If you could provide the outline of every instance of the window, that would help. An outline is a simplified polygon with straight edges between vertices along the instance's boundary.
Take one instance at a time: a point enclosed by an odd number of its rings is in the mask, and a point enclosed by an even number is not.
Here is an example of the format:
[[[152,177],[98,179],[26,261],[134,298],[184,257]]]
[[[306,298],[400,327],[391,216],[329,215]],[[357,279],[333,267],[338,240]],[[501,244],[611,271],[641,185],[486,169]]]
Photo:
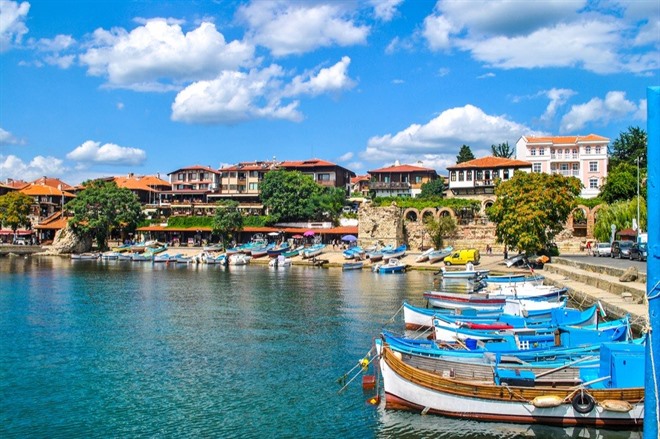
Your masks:
[[[541,171],[541,163],[533,163],[533,172],[540,173]]]
[[[458,181],[464,181],[464,171],[459,171],[458,176]]]
[[[466,172],[466,180],[468,181],[472,181],[472,172],[473,171],[469,170],[467,171]]]
[[[532,156],[536,156],[536,149],[534,148],[533,147],[530,151],[530,155]]]
[[[178,179],[179,181],[183,181],[184,179],[184,173],[179,173],[178,175]]]
[[[545,152],[544,148],[539,148],[539,155],[542,156],[544,155],[544,150]]]
[[[503,172],[503,180],[508,180],[509,178],[509,171],[508,169],[504,169]]]
[[[586,146],[585,149],[585,154],[591,154],[591,148],[590,146]]]
[[[595,152],[596,154],[600,154],[601,152],[601,148],[600,146],[596,146],[595,148]]]
[[[481,170],[477,170],[476,174],[476,178],[474,179],[479,180],[483,180],[483,171]]]
[[[573,149],[572,152],[572,158],[578,158],[578,149]]]
[[[252,191],[257,191],[258,189],[258,183],[249,183],[249,190]]]
[[[598,187],[598,180],[595,178],[591,178],[589,181],[589,185],[590,189],[597,189]]]
[[[258,171],[253,171],[255,170],[249,172],[250,179],[251,178],[257,178],[258,176]]]
[[[598,172],[598,162],[592,161],[593,162],[589,162],[589,172]]]
[[[418,175],[419,176],[415,176],[415,183],[418,184],[422,183],[422,181],[423,177]]]
[[[330,181],[330,174],[326,173],[322,173],[324,174],[318,174],[318,181],[326,181],[324,182]]]

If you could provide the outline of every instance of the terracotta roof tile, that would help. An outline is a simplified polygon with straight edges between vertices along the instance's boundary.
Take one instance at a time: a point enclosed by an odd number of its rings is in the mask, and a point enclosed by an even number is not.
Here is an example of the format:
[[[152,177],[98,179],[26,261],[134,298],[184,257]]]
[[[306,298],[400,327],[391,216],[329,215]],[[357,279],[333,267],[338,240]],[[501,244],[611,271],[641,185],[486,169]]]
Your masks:
[[[496,168],[525,167],[532,167],[532,163],[524,161],[491,156],[488,156],[464,162],[453,166],[447,166],[447,170],[470,168],[468,169],[479,168],[487,168],[491,169]]]
[[[437,173],[434,169],[416,166],[410,165],[393,165],[393,166],[381,168],[374,170],[368,171],[369,174],[377,173],[408,172],[426,172]]]
[[[536,137],[532,136],[525,136],[523,137],[528,144],[536,144],[571,145],[587,142],[609,142],[609,139],[605,137],[593,134],[591,134],[584,136],[540,136]]]

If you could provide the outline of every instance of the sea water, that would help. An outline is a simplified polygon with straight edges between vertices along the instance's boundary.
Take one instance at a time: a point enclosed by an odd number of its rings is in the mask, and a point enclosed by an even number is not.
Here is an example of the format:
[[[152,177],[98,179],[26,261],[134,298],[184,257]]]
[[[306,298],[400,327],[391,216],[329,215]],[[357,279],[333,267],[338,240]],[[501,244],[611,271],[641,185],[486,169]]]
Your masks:
[[[0,258],[0,438],[42,437],[47,438],[134,437],[354,438],[387,437],[395,438],[640,437],[640,433],[617,432],[473,422],[389,410],[366,403],[374,391],[364,391],[357,362],[366,355],[382,327],[402,331],[402,300],[423,305],[422,292],[433,287],[433,274],[426,272],[382,275],[370,272],[300,267],[272,268],[256,265],[239,267],[100,261],[73,261],[57,257]],[[341,384],[355,378],[340,394]]]

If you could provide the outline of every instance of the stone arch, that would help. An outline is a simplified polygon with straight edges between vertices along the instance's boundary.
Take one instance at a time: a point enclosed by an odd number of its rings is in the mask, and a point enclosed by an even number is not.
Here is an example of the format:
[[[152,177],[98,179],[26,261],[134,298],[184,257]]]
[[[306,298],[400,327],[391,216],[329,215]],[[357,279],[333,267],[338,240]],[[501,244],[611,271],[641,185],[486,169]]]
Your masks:
[[[590,237],[589,232],[588,220],[590,212],[589,208],[583,205],[579,205],[573,209],[569,215],[568,220],[567,218],[566,228],[572,231],[574,237],[582,237],[586,239]],[[577,216],[577,212],[581,212],[581,214]]]
[[[484,212],[485,213],[487,208],[492,206],[494,204],[495,200],[491,199],[487,199],[482,202],[482,212]]]
[[[415,208],[409,208],[404,211],[403,216],[405,220],[413,222],[417,222],[420,217],[420,215],[419,211]]]
[[[421,212],[421,217],[422,221],[429,217],[438,219],[437,218],[436,209],[432,208],[424,208]]]
[[[456,217],[456,215],[452,208],[444,207],[437,212],[438,217],[447,216],[449,216],[455,219]]]

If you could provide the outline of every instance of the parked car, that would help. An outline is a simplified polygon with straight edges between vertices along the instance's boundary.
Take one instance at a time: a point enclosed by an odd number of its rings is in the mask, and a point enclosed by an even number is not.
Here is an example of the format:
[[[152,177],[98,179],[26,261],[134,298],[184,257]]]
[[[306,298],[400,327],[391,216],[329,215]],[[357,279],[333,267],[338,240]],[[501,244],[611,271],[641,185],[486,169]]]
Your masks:
[[[611,247],[610,243],[606,242],[599,242],[593,246],[593,256],[598,257],[607,257],[611,255]]]
[[[470,262],[474,264],[478,264],[480,259],[480,255],[479,250],[475,249],[467,249],[454,252],[450,255],[444,258],[444,262],[446,266],[455,265],[464,265]]]
[[[631,260],[636,259],[640,261],[647,261],[647,243],[636,243],[632,245],[629,251],[629,259]]]
[[[629,253],[633,243],[632,241],[613,241],[611,245],[611,252],[610,257],[614,258],[618,257],[619,259],[624,258],[629,258]]]
[[[29,245],[29,243],[27,239],[26,238],[18,237],[13,240],[13,244],[16,245]]]

